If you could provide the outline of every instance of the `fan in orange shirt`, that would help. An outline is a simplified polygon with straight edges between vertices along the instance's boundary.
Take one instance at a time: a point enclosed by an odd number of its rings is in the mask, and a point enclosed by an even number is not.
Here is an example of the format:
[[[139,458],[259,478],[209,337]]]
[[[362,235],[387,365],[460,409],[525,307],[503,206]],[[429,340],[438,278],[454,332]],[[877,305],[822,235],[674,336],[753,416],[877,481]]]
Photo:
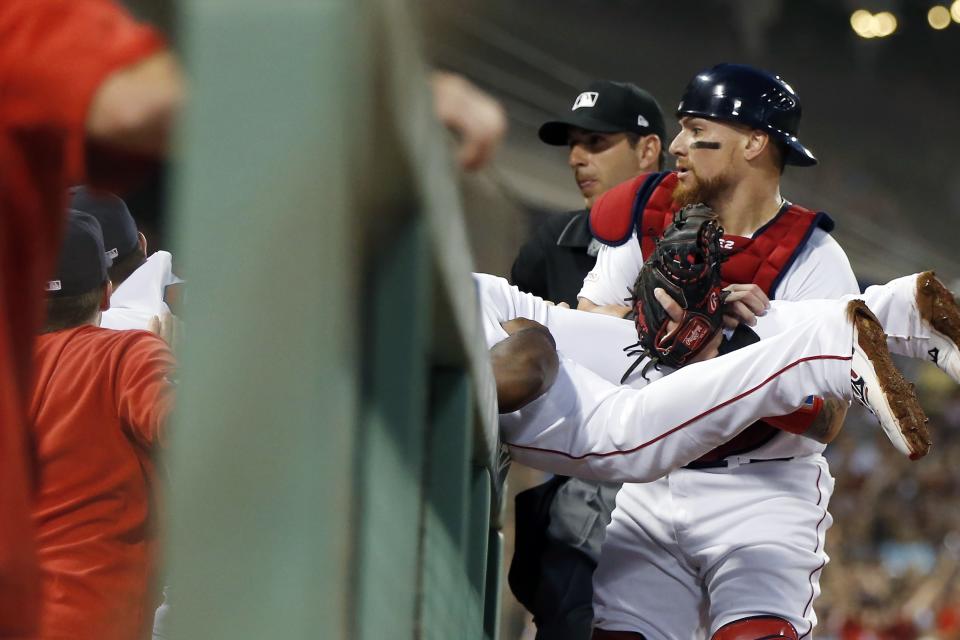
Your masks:
[[[156,603],[154,584],[157,555],[156,509],[159,485],[154,454],[164,441],[164,427],[173,402],[174,359],[164,340],[146,331],[116,331],[98,327],[100,312],[109,308],[110,284],[107,274],[108,263],[98,222],[87,214],[71,212],[56,274],[47,284],[47,322],[35,345],[35,379],[28,412],[36,451],[37,488],[33,511],[42,584],[40,638],[85,640],[129,640],[148,636]]]
[[[4,96],[0,103],[0,259],[0,637],[30,638],[35,632],[38,600],[33,535],[29,515],[31,463],[26,437],[25,417],[33,338],[43,321],[43,284],[54,270],[66,207],[65,190],[70,185],[85,182],[105,186],[120,186],[142,162],[131,162],[131,153],[141,157],[163,152],[171,122],[182,100],[183,90],[178,64],[155,31],[135,21],[112,0],[5,0],[0,3],[0,82]]]

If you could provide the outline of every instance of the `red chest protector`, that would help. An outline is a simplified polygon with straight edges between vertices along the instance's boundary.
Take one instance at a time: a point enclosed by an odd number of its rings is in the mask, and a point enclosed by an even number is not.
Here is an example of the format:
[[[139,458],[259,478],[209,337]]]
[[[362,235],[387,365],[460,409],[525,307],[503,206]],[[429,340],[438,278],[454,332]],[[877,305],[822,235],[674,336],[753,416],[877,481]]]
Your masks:
[[[770,221],[749,238],[725,235],[720,241],[731,257],[721,266],[721,275],[726,284],[756,283],[772,299],[777,286],[817,227],[829,232],[835,227],[832,219],[824,212],[815,213],[797,205],[786,206]],[[635,228],[645,258],[653,253],[656,241],[672,221],[677,208],[672,199],[678,176],[673,171],[643,175],[610,189],[599,198],[590,211],[590,226],[592,234],[601,242],[610,246],[618,246],[629,241]],[[771,440],[780,431],[762,422],[756,422],[730,441],[702,457],[697,463],[706,463],[753,450]]]
[[[806,243],[815,228],[821,228],[829,232],[835,227],[832,220],[825,212],[815,213],[792,203],[783,209],[770,221],[749,238],[727,235],[720,241],[731,257],[722,265],[721,273],[725,283],[756,283],[771,299],[780,281]],[[590,227],[593,234],[600,242],[612,246],[618,246],[628,241],[635,228],[640,239],[642,252],[645,258],[653,252],[656,240],[660,238],[667,225],[671,223],[677,208],[671,199],[678,179],[674,172],[645,174],[615,187],[601,196],[590,211]]]

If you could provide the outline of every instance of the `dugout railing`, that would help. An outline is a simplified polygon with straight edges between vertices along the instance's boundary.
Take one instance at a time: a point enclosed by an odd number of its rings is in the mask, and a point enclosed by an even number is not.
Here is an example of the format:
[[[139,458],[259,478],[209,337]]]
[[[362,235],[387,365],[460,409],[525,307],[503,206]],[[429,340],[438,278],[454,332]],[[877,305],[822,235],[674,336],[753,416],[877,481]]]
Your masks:
[[[288,639],[496,638],[499,612],[502,542],[495,393],[478,321],[469,250],[446,137],[432,116],[429,86],[409,3],[385,0],[199,0],[179,3],[180,34],[192,95],[180,129],[172,205],[176,220],[177,257],[189,282],[180,386],[169,463],[167,574],[173,638]]]

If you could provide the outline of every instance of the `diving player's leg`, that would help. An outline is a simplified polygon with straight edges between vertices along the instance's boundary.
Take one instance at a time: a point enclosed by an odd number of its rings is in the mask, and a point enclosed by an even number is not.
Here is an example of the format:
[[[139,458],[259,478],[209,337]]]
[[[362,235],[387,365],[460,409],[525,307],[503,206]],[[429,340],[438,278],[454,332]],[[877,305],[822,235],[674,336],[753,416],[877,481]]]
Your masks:
[[[870,286],[862,297],[883,325],[891,352],[934,362],[956,381],[960,383],[960,310],[951,292],[937,279],[932,271],[895,279],[884,285]]]
[[[846,304],[835,301],[817,317],[798,327],[719,358],[687,366],[639,390],[615,386],[570,360],[562,360],[557,378],[551,390],[519,411],[501,416],[503,438],[515,459],[527,465],[557,473],[604,481],[644,482],[659,477],[717,447],[762,417],[787,414],[799,408],[808,394],[851,399],[850,372],[853,331]]]
[[[953,294],[935,276],[932,270],[895,279],[885,284],[871,286],[860,296],[845,296],[843,300],[862,299],[878,319],[887,335],[888,348],[892,353],[933,362],[950,375],[956,382],[960,383],[960,309]],[[773,301],[765,316],[759,318],[754,330],[761,339],[785,331],[798,322],[804,322],[818,313],[833,301],[812,300],[808,301]]]
[[[793,301],[773,300],[763,316],[757,317],[757,324],[751,328],[761,340],[792,330],[793,327],[806,323],[835,308],[838,300],[813,299],[811,300]],[[841,300],[848,301],[857,296],[846,296]]]
[[[563,360],[555,388],[517,414],[500,420],[504,427],[518,437],[506,437],[531,465],[561,473],[609,481],[625,481],[658,476],[721,444],[757,419],[792,412],[811,394],[850,399],[850,386],[815,373],[810,382],[803,382],[808,371],[819,369],[843,371],[841,378],[849,383],[851,351],[859,360],[858,380],[878,389],[872,394],[861,394],[877,415],[889,437],[900,450],[916,458],[927,450],[921,410],[910,390],[891,377],[899,376],[884,347],[874,347],[872,355],[885,357],[883,370],[874,371],[873,358],[861,348],[853,349],[850,306],[841,300],[794,303],[770,314],[767,323],[781,328],[781,333],[748,348],[709,362],[688,367],[669,377],[671,388],[659,391],[660,401],[687,410],[677,422],[657,413],[662,407],[648,395],[634,396],[603,381],[620,375],[622,362],[609,370],[606,377],[591,380],[591,371]],[[565,342],[567,353],[581,353],[584,358],[593,357],[602,370],[604,355],[620,353],[603,340],[612,332],[596,331],[598,321],[621,330],[628,323],[604,316],[555,308],[508,285],[503,279],[477,275],[489,344],[507,336],[498,322],[520,315],[544,322],[550,327],[576,327]],[[743,387],[742,369],[759,386],[744,396],[716,396]],[[650,433],[646,424],[679,425],[670,433]],[[916,410],[905,416],[893,410],[907,403]],[[782,394],[767,402],[765,396],[771,389]],[[856,314],[860,325],[871,327],[862,314]],[[669,437],[682,431],[696,437]],[[696,422],[704,423],[692,431],[687,428]],[[643,464],[647,458],[655,458],[652,465]],[[659,449],[673,447],[665,456]],[[702,375],[696,368],[709,367]],[[719,422],[707,417],[721,415]],[[792,324],[806,317],[806,323]]]

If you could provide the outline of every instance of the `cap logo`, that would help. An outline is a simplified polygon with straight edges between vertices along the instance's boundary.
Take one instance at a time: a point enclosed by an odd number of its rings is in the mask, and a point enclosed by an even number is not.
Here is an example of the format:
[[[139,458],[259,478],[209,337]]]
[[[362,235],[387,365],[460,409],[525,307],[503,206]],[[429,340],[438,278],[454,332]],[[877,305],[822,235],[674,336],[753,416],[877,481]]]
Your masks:
[[[637,120],[637,125],[641,127],[648,127],[650,126],[648,120],[642,115],[638,115]]]
[[[62,288],[62,284],[60,280],[52,280],[47,282],[45,289],[47,291],[60,291]]]
[[[594,107],[597,101],[599,94],[598,92],[582,92],[576,99],[571,110],[575,110],[586,107]]]

